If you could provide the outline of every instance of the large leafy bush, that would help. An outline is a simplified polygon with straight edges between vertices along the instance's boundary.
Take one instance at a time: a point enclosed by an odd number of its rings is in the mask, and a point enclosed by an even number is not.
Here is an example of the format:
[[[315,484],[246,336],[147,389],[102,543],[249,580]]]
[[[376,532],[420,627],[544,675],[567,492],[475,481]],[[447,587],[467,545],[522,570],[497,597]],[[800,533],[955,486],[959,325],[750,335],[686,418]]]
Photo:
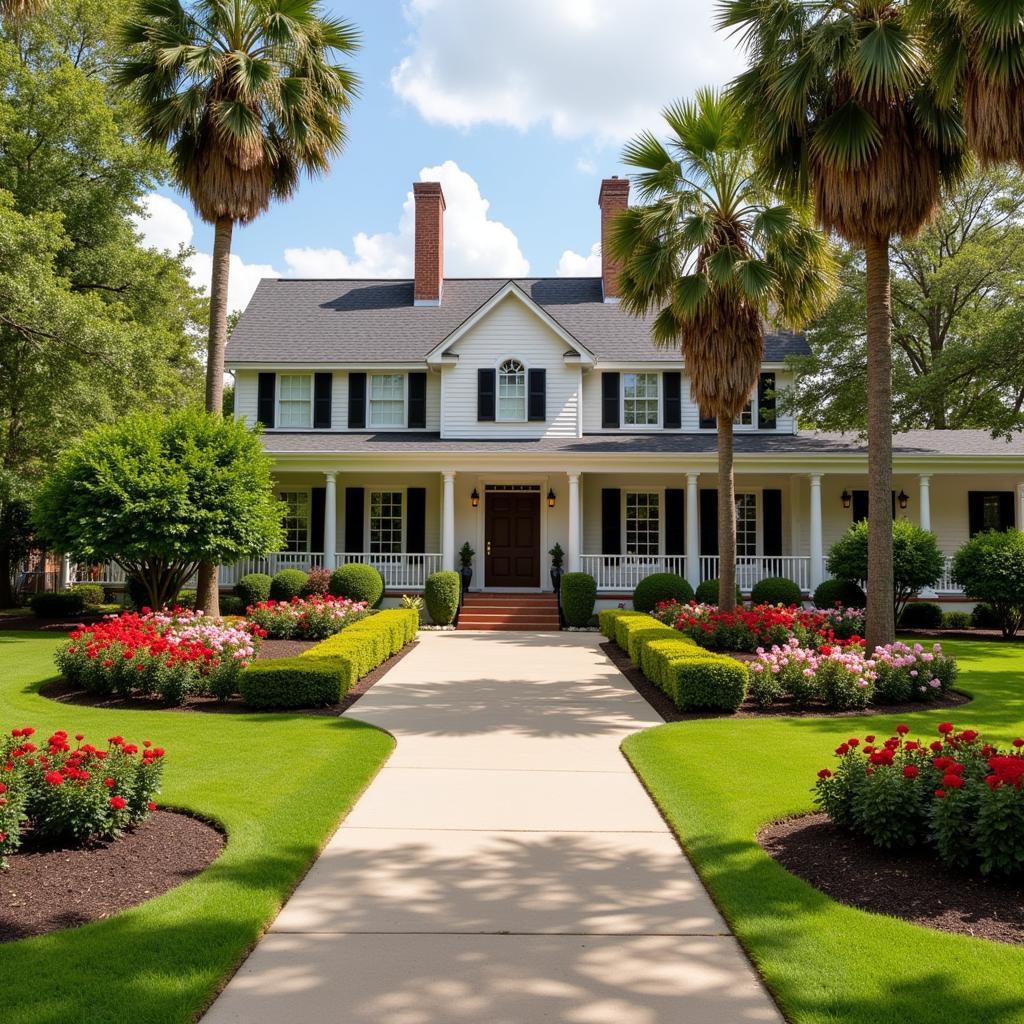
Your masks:
[[[383,598],[385,587],[383,576],[375,567],[361,563],[350,563],[335,569],[331,575],[329,583],[329,593],[334,596],[345,597],[358,602],[365,602],[369,608],[378,608]]]
[[[864,609],[866,602],[866,596],[862,588],[853,581],[831,578],[823,581],[815,590],[813,596],[813,603],[817,608],[824,609],[838,606]]]
[[[633,608],[638,611],[651,612],[660,602],[669,601],[686,603],[694,599],[694,591],[686,579],[674,573],[664,572],[649,575],[639,582],[633,593],[632,600]]]
[[[336,633],[367,615],[366,604],[326,595],[307,598],[293,598],[289,601],[265,601],[249,607],[247,611],[247,619],[256,626],[270,639],[291,639],[322,640]]]
[[[452,623],[458,610],[461,585],[460,573],[448,570],[436,572],[427,577],[424,590],[424,598],[428,612],[434,624],[441,625],[448,625]]]
[[[802,593],[800,587],[792,580],[782,577],[768,577],[755,583],[751,590],[750,600],[752,605],[764,604],[771,605],[796,606],[802,603]]]
[[[287,568],[279,571],[272,578],[269,593],[269,599],[276,601],[288,601],[299,596],[306,584],[308,577],[306,572],[296,568]]]
[[[593,615],[597,591],[596,582],[591,574],[580,572],[565,573],[561,578],[560,591],[561,608],[568,626],[581,627],[588,626]]]
[[[235,594],[243,601],[245,606],[253,605],[269,599],[272,579],[268,574],[260,573],[249,573],[240,578],[234,587]]]
[[[952,570],[954,579],[964,590],[968,597],[983,602],[992,609],[1004,637],[1013,637],[1024,623],[1024,533],[1015,529],[1003,532],[985,531],[970,539],[954,556]]]

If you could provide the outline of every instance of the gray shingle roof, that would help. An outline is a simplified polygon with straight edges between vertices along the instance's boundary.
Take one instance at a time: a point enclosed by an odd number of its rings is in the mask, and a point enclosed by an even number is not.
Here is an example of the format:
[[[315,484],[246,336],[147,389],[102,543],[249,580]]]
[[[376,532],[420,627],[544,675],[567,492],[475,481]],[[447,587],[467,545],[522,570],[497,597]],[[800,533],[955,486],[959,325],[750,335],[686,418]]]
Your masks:
[[[384,362],[419,361],[508,282],[509,278],[446,279],[441,306],[413,306],[413,282],[406,280],[350,280],[278,278],[262,280],[230,338],[227,353],[228,364]],[[671,360],[679,357],[655,347],[650,337],[651,318],[631,318],[616,304],[602,302],[600,278],[515,279],[515,283],[599,360]],[[766,359],[772,363],[809,350],[802,335],[783,333],[766,337]]]

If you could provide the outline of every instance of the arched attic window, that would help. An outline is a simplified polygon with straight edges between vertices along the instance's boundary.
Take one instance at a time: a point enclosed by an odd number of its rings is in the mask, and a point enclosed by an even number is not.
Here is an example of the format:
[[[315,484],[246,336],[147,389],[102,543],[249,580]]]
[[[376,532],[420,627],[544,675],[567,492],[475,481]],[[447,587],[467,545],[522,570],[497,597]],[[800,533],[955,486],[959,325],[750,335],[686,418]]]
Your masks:
[[[525,421],[527,417],[527,376],[524,364],[519,359],[511,358],[503,361],[498,368],[497,383],[497,420],[502,421]]]

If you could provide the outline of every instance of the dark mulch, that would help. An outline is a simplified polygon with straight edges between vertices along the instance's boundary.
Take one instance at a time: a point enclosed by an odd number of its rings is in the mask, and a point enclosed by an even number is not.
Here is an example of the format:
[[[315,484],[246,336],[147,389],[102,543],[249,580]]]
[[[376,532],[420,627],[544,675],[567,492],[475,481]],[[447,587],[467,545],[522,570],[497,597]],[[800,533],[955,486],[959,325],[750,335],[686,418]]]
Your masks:
[[[246,705],[237,697],[221,702],[211,697],[199,696],[187,697],[182,705],[169,706],[156,699],[135,697],[124,699],[119,697],[99,695],[77,687],[62,679],[57,679],[43,685],[39,692],[41,696],[65,704],[109,709],[158,710],[173,712],[198,712],[220,714],[250,714],[258,713]],[[345,695],[340,703],[325,707],[290,709],[290,713],[315,716],[336,716],[341,715],[417,645],[415,640],[383,663],[362,679]],[[298,654],[314,645],[311,641],[280,640],[264,642],[258,657],[286,657]]]
[[[870,706],[863,710],[836,710],[813,704],[800,707],[785,699],[765,709],[748,696],[734,714],[716,710],[698,711],[679,711],[667,696],[650,682],[617,644],[607,641],[600,644],[601,648],[637,691],[665,721],[673,722],[716,718],[825,717],[831,718],[860,717],[879,714],[905,714],[932,708],[956,707],[970,702],[971,698],[956,691],[950,691],[938,699],[926,703],[914,702],[894,705]],[[730,654],[739,661],[748,662],[754,659],[754,655],[744,652]]]
[[[1024,884],[988,880],[951,871],[926,850],[896,855],[882,851],[831,823],[825,814],[818,813],[791,818],[768,826],[756,837],[762,848],[780,864],[838,902],[858,908],[892,916],[943,931],[1015,944],[1024,944]]]
[[[9,870],[0,871],[0,942],[13,941],[95,921],[144,902],[184,882],[206,868],[220,853],[225,842],[222,833],[205,823],[184,814],[156,810],[141,826],[119,839],[98,842],[84,848],[60,849],[27,846],[9,858]]]

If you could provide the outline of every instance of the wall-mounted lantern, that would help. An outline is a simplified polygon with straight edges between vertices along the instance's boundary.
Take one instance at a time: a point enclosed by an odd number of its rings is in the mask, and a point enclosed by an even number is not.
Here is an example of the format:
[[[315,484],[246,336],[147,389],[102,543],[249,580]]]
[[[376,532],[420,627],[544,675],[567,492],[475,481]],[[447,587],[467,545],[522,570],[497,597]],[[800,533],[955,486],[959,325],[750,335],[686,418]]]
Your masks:
[[[909,497],[902,489],[897,496],[898,505],[901,510],[905,510],[908,505]]]
[[[846,489],[844,489],[841,495],[842,507],[845,509],[850,509],[852,502],[852,494]]]
[[[549,488],[547,495],[547,504],[549,508],[554,508],[556,505],[556,496],[554,490]]]
[[[480,496],[478,491],[475,487],[471,494],[471,504],[473,508],[478,508],[480,501]]]

